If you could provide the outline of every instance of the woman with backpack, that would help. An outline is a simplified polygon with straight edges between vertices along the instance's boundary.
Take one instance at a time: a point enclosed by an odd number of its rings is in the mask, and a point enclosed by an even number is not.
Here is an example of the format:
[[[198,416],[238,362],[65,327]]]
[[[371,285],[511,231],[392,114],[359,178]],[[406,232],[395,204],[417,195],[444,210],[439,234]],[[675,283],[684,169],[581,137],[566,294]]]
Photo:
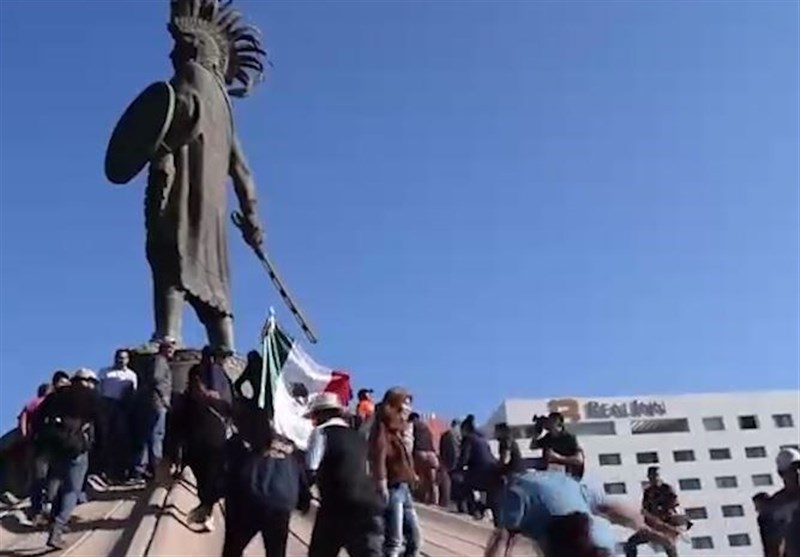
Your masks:
[[[241,557],[244,550],[256,534],[261,534],[267,557],[286,557],[291,511],[298,509],[305,513],[310,509],[311,498],[305,473],[303,461],[292,442],[275,435],[267,423],[262,428],[251,428],[252,433],[247,441],[240,437],[234,437],[228,444],[229,461],[225,502],[225,536],[222,557]]]
[[[187,391],[186,463],[191,469],[197,482],[197,490],[200,501],[198,506],[189,513],[190,522],[202,524],[205,531],[213,531],[213,508],[222,495],[225,461],[226,444],[232,433],[233,395],[231,383],[223,368],[224,362],[231,355],[229,351],[205,347],[203,351],[201,362],[190,370]]]

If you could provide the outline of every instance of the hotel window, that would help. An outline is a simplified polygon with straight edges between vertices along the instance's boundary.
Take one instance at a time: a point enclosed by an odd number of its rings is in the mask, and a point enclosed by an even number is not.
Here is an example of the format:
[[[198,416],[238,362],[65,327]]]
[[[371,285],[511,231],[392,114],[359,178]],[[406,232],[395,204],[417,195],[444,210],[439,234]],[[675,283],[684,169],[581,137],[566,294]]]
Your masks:
[[[693,450],[678,450],[673,452],[673,457],[675,462],[688,462],[695,461],[695,455]]]
[[[721,489],[725,489],[734,488],[738,487],[738,482],[736,476],[721,476],[715,478],[716,486]]]
[[[736,547],[751,546],[751,541],[749,535],[745,533],[738,534],[734,534],[728,535],[728,539],[730,547]]]
[[[638,464],[654,464],[659,462],[658,452],[643,452],[641,453],[637,453],[636,458]]]
[[[679,488],[684,491],[696,490],[700,490],[702,488],[700,479],[696,478],[687,478],[685,479],[679,479]]]
[[[756,446],[752,447],[745,447],[745,454],[746,458],[767,458],[767,453],[766,448],[762,446]]]
[[[742,505],[723,505],[721,509],[723,517],[729,518],[736,517],[744,517],[744,509]]]
[[[700,537],[693,537],[691,540],[693,550],[694,549],[714,549],[713,539],[709,536],[702,536]]]
[[[595,436],[616,435],[616,431],[615,422],[611,421],[592,421],[590,422],[575,422],[566,424],[565,429],[574,435],[579,436]]]
[[[759,424],[757,416],[753,415],[749,415],[745,416],[739,416],[738,418],[739,426],[741,430],[750,430],[759,429]]]
[[[611,483],[604,483],[604,489],[605,493],[611,495],[621,495],[627,493],[626,486],[624,482],[613,482]]]
[[[726,448],[718,448],[716,449],[709,449],[709,455],[711,460],[726,460],[731,459],[731,454],[730,449]]]
[[[706,431],[725,431],[725,426],[724,421],[722,417],[708,417],[703,419],[703,424]]]
[[[599,454],[599,462],[600,466],[614,466],[621,465],[621,454]]]
[[[800,445],[796,444],[784,444],[786,445],[781,445],[780,448],[781,450],[786,449],[791,449],[800,450]]]
[[[665,418],[663,419],[633,420],[631,423],[631,430],[632,434],[647,434],[670,433],[681,433],[690,431],[688,419],[684,418]]]
[[[773,479],[771,474],[753,474],[752,477],[753,486],[757,487],[772,486],[773,484]]]
[[[693,508],[686,508],[685,511],[687,517],[692,520],[700,520],[707,519],[708,517],[707,509],[704,507],[697,507]]]
[[[776,427],[779,428],[791,428],[794,426],[793,421],[791,414],[776,414],[772,416]]]

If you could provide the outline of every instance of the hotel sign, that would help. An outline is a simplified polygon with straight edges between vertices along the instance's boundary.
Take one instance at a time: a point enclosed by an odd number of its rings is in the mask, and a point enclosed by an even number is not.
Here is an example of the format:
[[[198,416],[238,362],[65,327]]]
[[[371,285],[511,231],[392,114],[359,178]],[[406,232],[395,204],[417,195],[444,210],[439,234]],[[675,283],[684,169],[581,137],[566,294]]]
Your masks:
[[[621,403],[601,403],[592,401],[588,402],[584,405],[584,414],[587,419],[620,418],[637,417],[651,417],[662,416],[666,414],[666,405],[662,402],[633,400],[633,401]]]
[[[635,400],[617,403],[609,403],[593,401],[588,401],[582,405],[574,399],[549,400],[548,407],[549,412],[560,412],[567,421],[578,421],[582,419],[616,419],[665,416],[667,412],[665,403],[657,401],[645,401]]]

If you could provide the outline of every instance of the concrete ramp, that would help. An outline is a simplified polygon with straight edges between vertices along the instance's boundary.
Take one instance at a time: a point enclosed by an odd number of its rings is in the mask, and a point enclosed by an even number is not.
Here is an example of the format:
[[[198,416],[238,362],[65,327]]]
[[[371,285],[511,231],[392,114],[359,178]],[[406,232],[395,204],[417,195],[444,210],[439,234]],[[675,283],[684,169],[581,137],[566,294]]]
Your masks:
[[[29,557],[47,556],[114,557],[220,557],[224,536],[224,508],[220,505],[215,507],[215,528],[213,532],[203,532],[187,520],[189,512],[197,503],[193,479],[188,473],[184,478],[171,484],[168,488],[127,489],[95,487],[90,502],[78,507],[66,538],[69,545],[64,551],[52,551],[45,545],[47,533],[24,524],[24,503],[3,508],[0,523],[0,556]],[[481,557],[491,530],[489,525],[436,508],[418,506],[424,541],[422,554],[426,557]],[[314,517],[314,509],[306,516],[298,514],[292,518],[288,554],[292,557],[303,557],[307,555]],[[265,553],[258,535],[244,553],[248,557],[264,557]],[[536,555],[528,544],[517,548],[515,555]]]

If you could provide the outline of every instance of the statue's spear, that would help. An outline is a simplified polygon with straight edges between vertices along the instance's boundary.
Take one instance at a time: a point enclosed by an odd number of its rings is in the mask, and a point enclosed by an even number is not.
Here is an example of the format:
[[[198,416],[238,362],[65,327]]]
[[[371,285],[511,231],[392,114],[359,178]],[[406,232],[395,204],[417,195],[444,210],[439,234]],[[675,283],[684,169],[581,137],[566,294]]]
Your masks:
[[[283,300],[295,318],[308,339],[313,344],[317,342],[317,338],[298,306],[293,301],[276,270],[266,253],[260,246],[255,246],[251,245],[251,247],[263,266]],[[241,213],[237,212],[232,212],[231,218],[235,226],[244,233],[246,225],[245,221]]]

